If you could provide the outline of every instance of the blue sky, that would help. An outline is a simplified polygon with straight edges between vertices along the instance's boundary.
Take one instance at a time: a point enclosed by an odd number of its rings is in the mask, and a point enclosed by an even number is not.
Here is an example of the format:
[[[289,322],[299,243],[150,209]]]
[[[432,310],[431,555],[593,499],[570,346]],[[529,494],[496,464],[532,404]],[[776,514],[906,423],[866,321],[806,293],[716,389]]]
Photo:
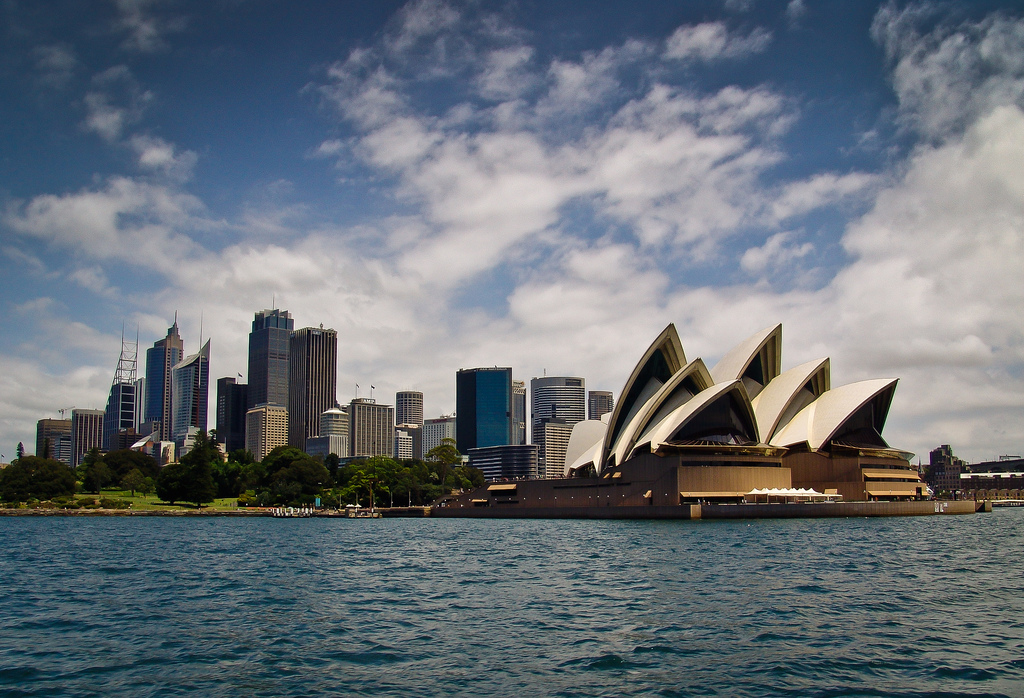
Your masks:
[[[246,374],[246,336],[253,312],[277,302],[302,326],[323,324],[339,331],[339,400],[372,383],[385,401],[398,389],[423,389],[429,417],[454,410],[454,370],[475,365],[513,365],[515,376],[583,375],[591,388],[618,391],[643,349],[669,321],[676,323],[688,355],[712,363],[739,340],[777,322],[784,323],[784,368],[821,356],[832,356],[833,385],[875,377],[901,377],[886,434],[892,444],[922,454],[944,442],[972,461],[1024,451],[1024,281],[1024,12],[1017,3],[711,2],[664,3],[318,2],[130,0],[32,3],[10,0],[0,11],[0,259],[0,453],[34,442],[35,421],[66,407],[103,407],[118,355],[122,325],[146,347],[162,335],[176,310],[188,350],[198,348],[200,329],[212,341],[213,376]]]

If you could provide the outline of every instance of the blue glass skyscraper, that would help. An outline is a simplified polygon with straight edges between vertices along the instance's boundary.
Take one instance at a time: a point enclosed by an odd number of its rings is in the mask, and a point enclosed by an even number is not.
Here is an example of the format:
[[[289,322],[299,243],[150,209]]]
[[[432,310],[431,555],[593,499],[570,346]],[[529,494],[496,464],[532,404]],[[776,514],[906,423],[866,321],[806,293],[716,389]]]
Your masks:
[[[183,358],[183,342],[179,334],[175,316],[174,324],[168,329],[166,337],[158,341],[146,353],[146,390],[143,421],[149,422],[156,421],[160,423],[160,440],[170,440],[171,432],[171,370]]]
[[[458,450],[464,454],[470,449],[513,444],[512,370],[509,366],[489,368],[461,369],[457,372],[456,389],[456,440]]]
[[[289,370],[290,336],[294,328],[294,321],[288,311],[277,309],[266,309],[255,314],[249,339],[247,408],[251,408],[259,404],[267,403],[287,406],[289,395]]]

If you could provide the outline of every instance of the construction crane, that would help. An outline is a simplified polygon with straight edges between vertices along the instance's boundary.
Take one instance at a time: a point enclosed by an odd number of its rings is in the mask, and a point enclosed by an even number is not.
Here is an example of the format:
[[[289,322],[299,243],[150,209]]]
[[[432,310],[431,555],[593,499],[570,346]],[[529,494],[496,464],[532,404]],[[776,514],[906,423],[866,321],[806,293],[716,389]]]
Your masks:
[[[70,411],[75,409],[75,407],[74,406],[66,408],[62,408],[57,410],[61,416],[61,419],[64,419],[65,412]]]

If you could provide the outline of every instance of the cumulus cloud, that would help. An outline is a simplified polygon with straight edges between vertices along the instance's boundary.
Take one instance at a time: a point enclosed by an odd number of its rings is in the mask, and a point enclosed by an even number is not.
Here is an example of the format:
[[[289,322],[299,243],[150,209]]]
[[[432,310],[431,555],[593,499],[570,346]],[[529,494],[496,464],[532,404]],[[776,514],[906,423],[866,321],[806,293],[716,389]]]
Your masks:
[[[836,202],[851,196],[865,193],[878,182],[878,177],[865,173],[852,173],[845,175],[838,175],[831,173],[822,173],[801,181],[793,182],[787,185],[771,206],[771,214],[774,219],[781,221]]]
[[[143,135],[135,135],[130,140],[130,145],[137,155],[139,165],[145,170],[159,172],[176,181],[184,181],[190,178],[197,159],[197,154],[189,150],[178,152],[174,145],[162,139]]]
[[[892,65],[892,82],[900,102],[900,116],[904,124],[931,139],[941,139],[960,134],[978,118],[997,107],[1011,104],[1024,107],[1024,25],[1017,19],[999,14],[992,15],[979,22],[954,25],[942,21],[929,31],[924,29],[934,17],[935,9],[925,5],[914,5],[901,9],[890,3],[880,10],[872,24],[872,36],[880,43]]]
[[[781,266],[791,261],[805,257],[812,252],[814,248],[813,244],[807,242],[800,244],[789,244],[793,237],[793,232],[782,232],[771,236],[762,247],[750,248],[744,252],[740,260],[740,266],[744,269],[758,274],[770,268]]]
[[[108,142],[113,143],[119,140],[127,128],[139,121],[146,106],[153,98],[153,94],[142,89],[127,66],[118,65],[95,75],[92,80],[94,89],[88,92],[83,99],[86,110],[84,126],[87,130],[95,132]]]
[[[763,52],[771,42],[772,37],[770,32],[758,27],[745,36],[729,32],[724,22],[707,22],[700,24],[680,27],[667,39],[664,54],[665,58],[682,61],[697,62],[710,62],[722,59],[733,59]]]

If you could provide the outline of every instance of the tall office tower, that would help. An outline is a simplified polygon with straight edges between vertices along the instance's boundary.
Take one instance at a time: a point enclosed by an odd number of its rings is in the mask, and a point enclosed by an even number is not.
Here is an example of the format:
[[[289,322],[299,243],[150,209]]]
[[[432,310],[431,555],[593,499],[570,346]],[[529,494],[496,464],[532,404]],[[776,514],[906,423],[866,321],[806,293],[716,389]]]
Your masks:
[[[237,383],[235,378],[229,377],[224,377],[217,380],[217,404],[216,423],[217,441],[223,445],[225,452],[230,453],[232,451],[245,448],[247,400],[248,385],[241,383]]]
[[[540,468],[545,477],[561,477],[564,471],[565,451],[573,425],[586,419],[586,392],[584,379],[579,377],[543,377],[531,379],[531,422],[532,440],[539,448]],[[550,435],[552,442],[548,444],[547,439]]]
[[[249,339],[248,372],[248,408],[265,403],[288,406],[290,336],[294,328],[294,321],[289,312],[277,309],[266,309],[255,314]]]
[[[71,451],[70,447],[72,430],[72,419],[42,419],[37,422],[36,456],[43,457],[47,452],[49,458],[62,462],[69,466],[71,465]]]
[[[614,400],[612,391],[589,391],[588,396],[588,420],[598,420],[605,414],[612,412],[614,408]]]
[[[176,317],[165,338],[154,343],[153,347],[147,350],[146,367],[146,392],[144,414],[144,422],[159,422],[159,441],[170,441],[171,429],[171,370],[183,358],[183,341],[179,335]]]
[[[72,467],[76,468],[81,462],[84,456],[93,448],[100,448],[102,444],[103,426],[105,412],[102,410],[72,409],[71,460]]]
[[[387,405],[378,405],[372,398],[354,398],[349,405],[348,411],[351,421],[351,457],[371,457],[380,455],[392,457],[394,453],[394,408]]]
[[[247,411],[246,416],[246,432],[245,447],[253,456],[257,462],[262,462],[272,450],[278,447],[287,445],[288,425],[288,417],[286,408],[276,404],[260,404]]]
[[[120,431],[134,430],[136,425],[136,381],[138,346],[137,342],[126,341],[122,330],[121,350],[108,398],[104,421],[102,447],[106,450],[118,450],[115,444],[116,436]]]
[[[418,391],[401,391],[396,394],[395,417],[397,424],[404,424],[423,425],[423,393]]]
[[[527,444],[526,411],[526,389],[524,381],[513,380],[513,386],[512,390],[513,394],[513,435],[512,444],[515,445]]]
[[[425,420],[422,432],[422,442],[421,449],[424,457],[434,448],[441,445],[443,439],[456,439],[456,420],[455,416],[444,415],[438,418]]]
[[[469,449],[513,444],[512,387],[512,370],[509,366],[488,368],[462,369],[457,372],[456,389],[456,412],[457,416],[456,435],[457,447],[460,453],[467,453]]]
[[[207,427],[209,363],[210,353],[210,341],[208,340],[197,353],[189,356],[174,366],[171,373],[171,438],[179,449],[183,447],[190,428],[206,431]]]
[[[337,331],[321,328],[302,328],[291,333],[289,348],[288,412],[289,422],[288,443],[304,451],[307,438],[318,435],[320,415],[336,405]]]
[[[320,417],[319,436],[307,438],[305,450],[307,454],[324,458],[333,453],[341,458],[348,458],[350,454],[350,418],[345,408],[334,407],[322,413]]]

